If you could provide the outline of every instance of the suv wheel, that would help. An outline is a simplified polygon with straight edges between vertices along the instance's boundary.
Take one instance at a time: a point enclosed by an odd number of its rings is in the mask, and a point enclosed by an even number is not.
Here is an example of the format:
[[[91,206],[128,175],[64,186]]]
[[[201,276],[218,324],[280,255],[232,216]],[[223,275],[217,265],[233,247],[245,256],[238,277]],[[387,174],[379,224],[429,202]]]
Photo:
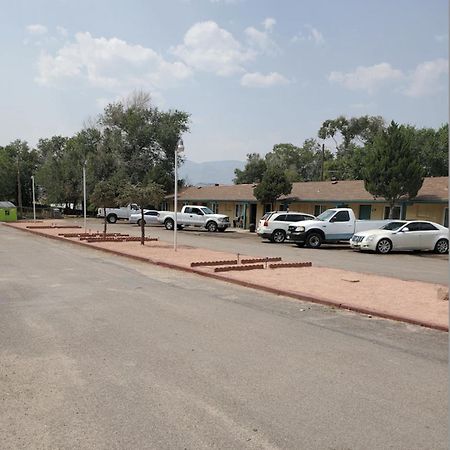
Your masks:
[[[215,222],[211,221],[207,223],[206,228],[209,232],[216,232],[218,228],[217,224]]]
[[[286,237],[286,233],[282,230],[275,230],[272,234],[270,240],[275,243],[280,243],[284,242]]]

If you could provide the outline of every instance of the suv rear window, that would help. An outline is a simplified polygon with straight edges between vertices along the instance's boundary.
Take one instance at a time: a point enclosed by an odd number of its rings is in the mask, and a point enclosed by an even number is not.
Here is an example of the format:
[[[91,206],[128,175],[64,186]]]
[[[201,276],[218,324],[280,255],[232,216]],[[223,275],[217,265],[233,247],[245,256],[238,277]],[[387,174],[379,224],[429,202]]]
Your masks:
[[[275,213],[271,212],[269,212],[265,213],[262,217],[261,220],[267,220]]]

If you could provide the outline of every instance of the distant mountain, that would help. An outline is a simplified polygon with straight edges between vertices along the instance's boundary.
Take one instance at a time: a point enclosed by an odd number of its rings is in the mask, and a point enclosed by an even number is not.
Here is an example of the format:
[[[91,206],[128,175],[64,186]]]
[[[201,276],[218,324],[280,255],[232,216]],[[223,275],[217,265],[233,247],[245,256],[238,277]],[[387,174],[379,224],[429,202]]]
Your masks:
[[[185,179],[187,183],[192,185],[201,184],[233,184],[234,172],[235,168],[243,169],[245,165],[244,161],[231,160],[217,161],[211,161],[198,163],[187,160],[179,167],[179,177]]]

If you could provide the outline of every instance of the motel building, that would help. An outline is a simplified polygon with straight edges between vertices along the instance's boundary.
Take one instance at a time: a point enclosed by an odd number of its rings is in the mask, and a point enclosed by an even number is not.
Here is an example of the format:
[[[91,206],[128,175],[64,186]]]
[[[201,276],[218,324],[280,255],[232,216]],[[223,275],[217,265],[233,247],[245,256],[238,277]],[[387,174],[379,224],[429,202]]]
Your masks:
[[[254,184],[193,186],[185,188],[178,193],[178,209],[185,205],[190,204],[207,206],[216,213],[225,214],[238,226],[248,229],[252,223],[256,225],[264,213],[272,210],[305,212],[316,216],[327,209],[337,207],[347,207],[352,208],[357,218],[365,220],[387,219],[391,209],[384,198],[376,198],[365,190],[363,180],[346,180],[344,181],[298,182],[294,183],[290,194],[279,198],[274,204],[261,204],[253,195]],[[423,185],[415,199],[411,200],[403,199],[394,208],[394,218],[398,219],[421,220],[429,220],[448,227],[448,177],[429,177],[424,179]],[[173,210],[174,203],[172,194],[162,205],[162,209]]]

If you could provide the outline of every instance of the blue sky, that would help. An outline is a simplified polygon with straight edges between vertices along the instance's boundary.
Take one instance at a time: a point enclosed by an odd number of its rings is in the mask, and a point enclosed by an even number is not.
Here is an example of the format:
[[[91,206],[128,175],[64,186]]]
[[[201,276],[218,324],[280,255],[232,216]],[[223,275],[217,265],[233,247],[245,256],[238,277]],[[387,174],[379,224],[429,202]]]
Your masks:
[[[289,142],[300,145],[305,138],[315,137],[322,121],[339,116],[381,115],[387,119],[422,126],[437,127],[448,121],[448,6],[446,0],[375,0],[127,0],[51,0],[1,0],[0,45],[3,61],[0,79],[2,88],[0,146],[18,138],[28,140],[33,146],[39,138],[57,134],[72,135],[101,112],[106,103],[127,97],[134,89],[149,91],[155,105],[163,109],[180,109],[191,113],[191,132],[184,137],[187,158],[196,161],[231,159],[244,160],[248,152],[267,153],[276,143]]]

